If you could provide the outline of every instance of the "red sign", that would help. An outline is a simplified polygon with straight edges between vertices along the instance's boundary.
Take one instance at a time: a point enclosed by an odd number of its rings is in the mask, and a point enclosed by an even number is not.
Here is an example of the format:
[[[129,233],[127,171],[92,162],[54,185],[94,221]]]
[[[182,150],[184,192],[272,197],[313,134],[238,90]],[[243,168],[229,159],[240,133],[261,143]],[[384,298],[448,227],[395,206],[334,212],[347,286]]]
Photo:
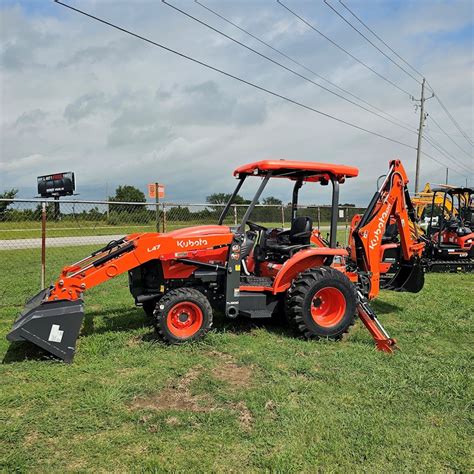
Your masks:
[[[165,187],[163,184],[153,183],[152,184],[148,184],[148,194],[150,198],[156,199],[156,192],[158,192],[158,198],[161,198],[160,199],[165,197]]]

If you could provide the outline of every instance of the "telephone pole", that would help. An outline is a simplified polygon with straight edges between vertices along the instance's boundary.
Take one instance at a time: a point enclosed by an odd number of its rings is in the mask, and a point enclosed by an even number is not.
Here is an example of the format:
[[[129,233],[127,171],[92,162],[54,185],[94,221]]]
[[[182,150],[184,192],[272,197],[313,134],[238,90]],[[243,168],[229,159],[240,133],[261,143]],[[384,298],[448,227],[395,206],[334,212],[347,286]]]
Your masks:
[[[425,78],[423,78],[422,83],[421,95],[420,104],[420,117],[418,133],[417,153],[416,160],[416,164],[415,187],[415,193],[417,193],[419,189],[419,173],[420,169],[421,147],[423,130],[424,124],[426,117],[424,112],[424,108],[425,96],[424,97],[425,89]]]
[[[449,169],[450,168],[446,168],[446,180],[445,184],[448,185]]]
[[[434,97],[434,91],[431,96],[425,99],[425,85],[426,81],[423,77],[422,84],[421,95],[419,109],[420,107],[420,117],[418,133],[417,153],[416,162],[415,188],[415,192],[418,192],[419,188],[420,158],[421,160],[421,146],[423,135],[423,130],[427,116],[424,110],[425,101],[433,97]],[[419,100],[412,98],[416,103]]]

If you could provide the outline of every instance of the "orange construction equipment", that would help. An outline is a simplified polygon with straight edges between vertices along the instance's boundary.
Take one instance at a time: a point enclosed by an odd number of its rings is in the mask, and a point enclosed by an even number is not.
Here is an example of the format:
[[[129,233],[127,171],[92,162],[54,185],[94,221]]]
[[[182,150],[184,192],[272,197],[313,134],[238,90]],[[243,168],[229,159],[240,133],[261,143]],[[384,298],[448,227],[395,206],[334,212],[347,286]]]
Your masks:
[[[226,317],[268,318],[276,313],[284,312],[290,324],[301,337],[339,339],[354,323],[357,313],[374,338],[378,349],[391,352],[396,344],[379,322],[368,301],[376,296],[379,290],[381,237],[390,218],[394,217],[400,229],[403,253],[390,287],[394,289],[416,292],[423,287],[423,276],[418,263],[423,244],[412,240],[408,228],[410,208],[407,201],[406,184],[408,180],[400,161],[391,161],[389,174],[353,233],[352,254],[336,245],[339,187],[345,180],[359,175],[356,167],[301,161],[267,160],[241,166],[234,173],[238,183],[217,224],[185,228],[166,233],[135,233],[112,242],[73,265],[66,266],[55,283],[31,299],[7,336],[10,341],[29,341],[66,361],[72,361],[84,313],[83,292],[128,271],[130,291],[135,300],[152,317],[159,336],[168,343],[178,344],[199,339],[210,330],[215,309],[222,311]],[[254,208],[270,179],[286,179],[293,183],[291,227],[269,229],[250,220]],[[311,217],[298,215],[298,192],[304,184],[312,187],[318,184],[332,187],[332,215],[329,241],[325,242],[313,228]],[[261,183],[240,224],[234,227],[225,224],[226,218],[237,195],[248,178],[260,179]]]

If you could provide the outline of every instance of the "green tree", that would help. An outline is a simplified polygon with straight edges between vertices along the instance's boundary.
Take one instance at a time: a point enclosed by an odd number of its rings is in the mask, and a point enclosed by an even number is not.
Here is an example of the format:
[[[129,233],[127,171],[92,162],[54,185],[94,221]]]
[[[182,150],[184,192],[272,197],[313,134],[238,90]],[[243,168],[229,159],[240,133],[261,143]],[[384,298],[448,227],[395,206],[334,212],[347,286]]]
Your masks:
[[[145,206],[141,205],[134,206],[132,205],[116,205],[110,204],[110,214],[114,216],[114,221],[120,222],[133,221],[143,221],[147,212]],[[144,193],[136,187],[129,185],[121,185],[116,188],[115,196],[109,197],[109,201],[114,202],[138,202],[143,203],[147,201]]]
[[[212,204],[225,204],[228,202],[232,195],[231,193],[214,193],[206,197],[206,202]],[[252,201],[246,200],[241,196],[237,194],[234,199],[233,204],[248,204]]]
[[[135,187],[130,185],[121,185],[116,188],[115,196],[109,198],[110,201],[117,202],[146,202],[145,194],[142,191]]]
[[[265,198],[264,198],[262,202],[263,205],[279,205],[281,206],[283,204],[281,200],[272,196],[270,196]]]
[[[223,205],[227,203],[233,194],[227,193],[215,193],[206,197],[206,202],[215,205],[210,207],[214,212],[219,213],[223,210]],[[233,200],[233,204],[242,205],[248,204],[252,201],[245,199],[241,196],[237,194]]]
[[[8,206],[12,204],[12,200],[17,196],[18,190],[13,188],[9,190],[8,190],[3,193],[0,193],[0,198],[3,199],[9,199],[6,201],[0,201],[0,217],[4,216],[5,213],[8,207]]]

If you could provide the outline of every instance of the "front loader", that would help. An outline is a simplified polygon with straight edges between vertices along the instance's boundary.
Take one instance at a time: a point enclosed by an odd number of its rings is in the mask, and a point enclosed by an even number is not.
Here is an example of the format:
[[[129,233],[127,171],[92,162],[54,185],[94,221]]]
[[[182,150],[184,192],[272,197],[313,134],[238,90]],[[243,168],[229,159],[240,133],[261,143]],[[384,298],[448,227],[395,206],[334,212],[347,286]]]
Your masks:
[[[318,338],[340,339],[354,323],[357,313],[374,338],[378,349],[391,353],[395,344],[379,322],[368,301],[378,295],[380,275],[379,242],[375,240],[386,224],[386,214],[395,215],[403,229],[408,218],[405,199],[407,179],[400,161],[392,161],[389,183],[393,189],[387,193],[385,187],[376,195],[354,234],[354,243],[351,253],[337,246],[337,215],[340,183],[359,174],[357,168],[341,165],[299,161],[267,160],[240,166],[233,174],[239,181],[217,224],[191,227],[164,233],[135,233],[112,242],[78,262],[64,268],[55,283],[31,299],[7,336],[10,341],[29,341],[67,362],[72,361],[84,313],[83,295],[89,289],[128,271],[130,291],[135,300],[153,319],[158,334],[166,343],[179,344],[202,338],[211,328],[214,311],[221,311],[226,317],[269,318],[282,311],[298,335],[307,339]],[[266,227],[251,221],[252,213],[270,179],[285,179],[293,183],[291,228],[287,229]],[[332,187],[332,208],[329,240],[324,242],[315,231],[310,216],[298,216],[298,193],[303,185],[314,187],[318,184]],[[393,280],[392,290],[419,291],[423,285],[422,274],[412,279],[423,244],[408,241],[400,264],[401,274]],[[261,179],[260,185],[238,227],[224,224],[234,200],[247,179]],[[403,282],[404,277],[412,282]]]

